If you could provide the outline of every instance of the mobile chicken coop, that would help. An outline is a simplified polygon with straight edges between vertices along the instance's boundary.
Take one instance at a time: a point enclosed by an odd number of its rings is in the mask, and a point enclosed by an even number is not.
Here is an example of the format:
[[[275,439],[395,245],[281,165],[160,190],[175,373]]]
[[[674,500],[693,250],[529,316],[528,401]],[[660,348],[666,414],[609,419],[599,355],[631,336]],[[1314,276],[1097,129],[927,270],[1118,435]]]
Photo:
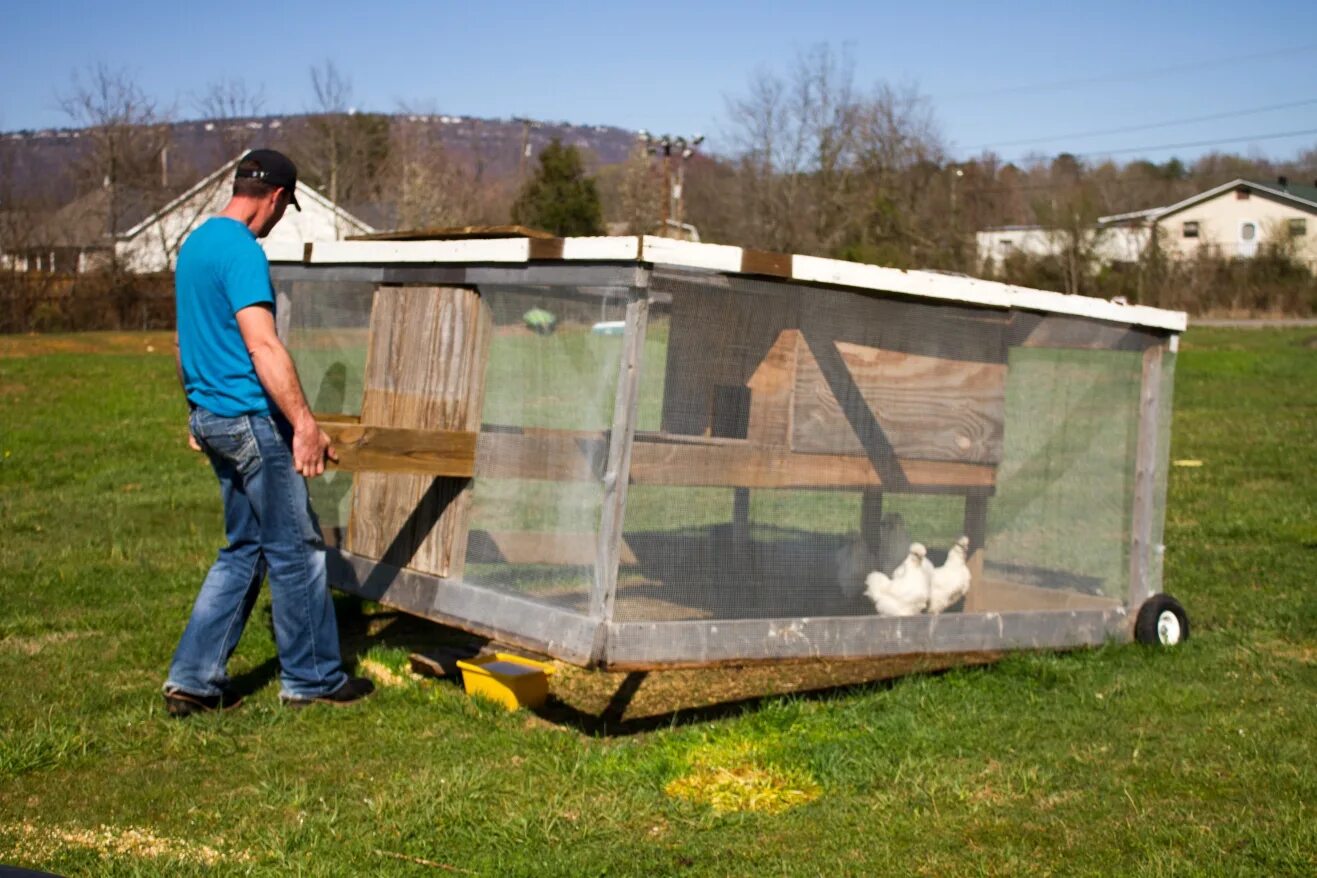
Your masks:
[[[1172,380],[1182,314],[972,279],[647,237],[569,238],[508,237],[453,240],[365,240],[269,247],[280,326],[313,405],[339,446],[343,467],[312,483],[312,498],[329,546],[331,580],[337,587],[399,609],[581,665],[625,669],[1077,646],[1135,637],[1136,622],[1173,642],[1187,621],[1176,602],[1159,594]],[[962,536],[969,591],[941,612],[880,615],[863,584],[871,570],[888,572],[919,541],[937,565]]]

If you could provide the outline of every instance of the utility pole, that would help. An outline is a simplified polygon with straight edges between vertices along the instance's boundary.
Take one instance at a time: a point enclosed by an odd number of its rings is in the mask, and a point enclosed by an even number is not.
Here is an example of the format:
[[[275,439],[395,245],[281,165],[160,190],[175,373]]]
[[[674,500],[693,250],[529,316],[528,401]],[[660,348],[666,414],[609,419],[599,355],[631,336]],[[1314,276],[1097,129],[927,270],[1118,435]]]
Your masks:
[[[704,139],[703,135],[696,134],[689,141],[685,138],[677,137],[677,143],[680,148],[680,162],[678,170],[678,180],[674,190],[676,205],[676,220],[679,226],[684,226],[684,181],[687,162],[695,153],[695,149]]]
[[[518,185],[520,186],[524,181],[526,165],[530,156],[530,144],[529,140],[532,123],[531,119],[524,117],[514,117],[513,121],[522,123],[522,137],[518,165]]]
[[[645,142],[647,151],[651,155],[661,155],[663,170],[663,196],[661,202],[661,214],[664,231],[675,224],[677,228],[684,229],[684,185],[686,162],[695,154],[695,149],[704,139],[703,135],[696,134],[691,137],[664,135],[657,137],[642,129],[638,136]],[[675,184],[673,180],[672,160],[675,151],[678,161]]]

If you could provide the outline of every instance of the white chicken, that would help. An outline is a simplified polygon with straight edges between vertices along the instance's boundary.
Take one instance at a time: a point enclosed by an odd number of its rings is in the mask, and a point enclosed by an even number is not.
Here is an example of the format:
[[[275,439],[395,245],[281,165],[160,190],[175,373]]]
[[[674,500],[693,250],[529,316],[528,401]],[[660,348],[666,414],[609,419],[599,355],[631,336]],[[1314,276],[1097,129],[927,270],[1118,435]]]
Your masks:
[[[892,616],[914,615],[923,611],[929,602],[930,575],[925,569],[927,549],[920,543],[911,543],[907,557],[889,577],[880,570],[871,572],[865,580],[865,594],[873,603],[878,614]]]
[[[968,593],[971,581],[971,573],[966,562],[969,545],[968,536],[961,536],[949,550],[945,563],[933,571],[930,581],[928,613],[941,613]]]

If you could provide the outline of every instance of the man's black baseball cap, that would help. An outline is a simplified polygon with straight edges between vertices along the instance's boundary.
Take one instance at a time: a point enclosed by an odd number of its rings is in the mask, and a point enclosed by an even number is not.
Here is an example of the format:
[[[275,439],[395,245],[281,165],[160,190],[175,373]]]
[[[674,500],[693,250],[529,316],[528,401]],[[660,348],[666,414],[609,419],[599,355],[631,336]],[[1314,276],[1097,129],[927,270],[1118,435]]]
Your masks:
[[[291,205],[300,212],[300,206],[296,199],[297,168],[290,159],[278,151],[267,149],[256,149],[247,153],[240,161],[234,179],[247,178],[259,179],[273,186],[284,188],[288,191]],[[253,162],[257,167],[245,170],[243,166]]]

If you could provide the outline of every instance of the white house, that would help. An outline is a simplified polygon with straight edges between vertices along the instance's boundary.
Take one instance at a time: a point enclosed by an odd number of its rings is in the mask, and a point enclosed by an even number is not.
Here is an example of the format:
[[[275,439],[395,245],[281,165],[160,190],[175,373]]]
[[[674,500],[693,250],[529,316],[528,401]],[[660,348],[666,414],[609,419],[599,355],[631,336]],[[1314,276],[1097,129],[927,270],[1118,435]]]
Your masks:
[[[225,206],[231,194],[233,174],[238,160],[234,159],[118,237],[114,245],[118,260],[132,272],[142,273],[172,270],[181,244],[190,232]],[[289,208],[266,240],[272,243],[298,243],[339,240],[351,235],[368,234],[375,230],[299,180],[296,189],[301,211]]]
[[[1102,217],[1090,232],[1090,242],[1099,263],[1138,261],[1155,233],[1164,252],[1172,258],[1188,258],[1200,253],[1227,258],[1252,258],[1264,245],[1283,246],[1298,259],[1317,271],[1317,185],[1291,184],[1283,177],[1273,183],[1236,179],[1171,205]],[[999,264],[1015,252],[1035,258],[1062,254],[1066,243],[1064,233],[1039,226],[1009,226],[982,230],[976,234],[980,262]]]
[[[1312,185],[1291,184],[1283,176],[1273,184],[1237,179],[1159,210],[1154,218],[1160,233],[1159,242],[1167,254],[1176,257],[1190,257],[1200,252],[1223,257],[1251,258],[1264,245],[1281,246],[1312,268],[1317,268],[1317,181]]]
[[[990,260],[998,264],[1016,253],[1035,258],[1061,254],[1067,245],[1065,232],[1036,225],[999,226],[976,232],[977,251],[980,262],[985,263]],[[1087,231],[1085,246],[1091,248],[1100,263],[1137,261],[1149,239],[1150,227],[1142,218],[1148,211],[1103,218],[1099,225]]]
[[[18,271],[53,271],[78,273],[105,268],[113,259],[128,272],[145,273],[173,270],[180,245],[191,231],[224,207],[231,194],[236,158],[154,211],[150,193],[124,187],[104,187],[88,193],[63,207],[21,236],[21,245],[0,255],[0,267]],[[302,244],[307,242],[339,240],[349,236],[374,232],[373,228],[299,180],[296,195],[302,211],[290,209],[268,237],[269,242]]]

